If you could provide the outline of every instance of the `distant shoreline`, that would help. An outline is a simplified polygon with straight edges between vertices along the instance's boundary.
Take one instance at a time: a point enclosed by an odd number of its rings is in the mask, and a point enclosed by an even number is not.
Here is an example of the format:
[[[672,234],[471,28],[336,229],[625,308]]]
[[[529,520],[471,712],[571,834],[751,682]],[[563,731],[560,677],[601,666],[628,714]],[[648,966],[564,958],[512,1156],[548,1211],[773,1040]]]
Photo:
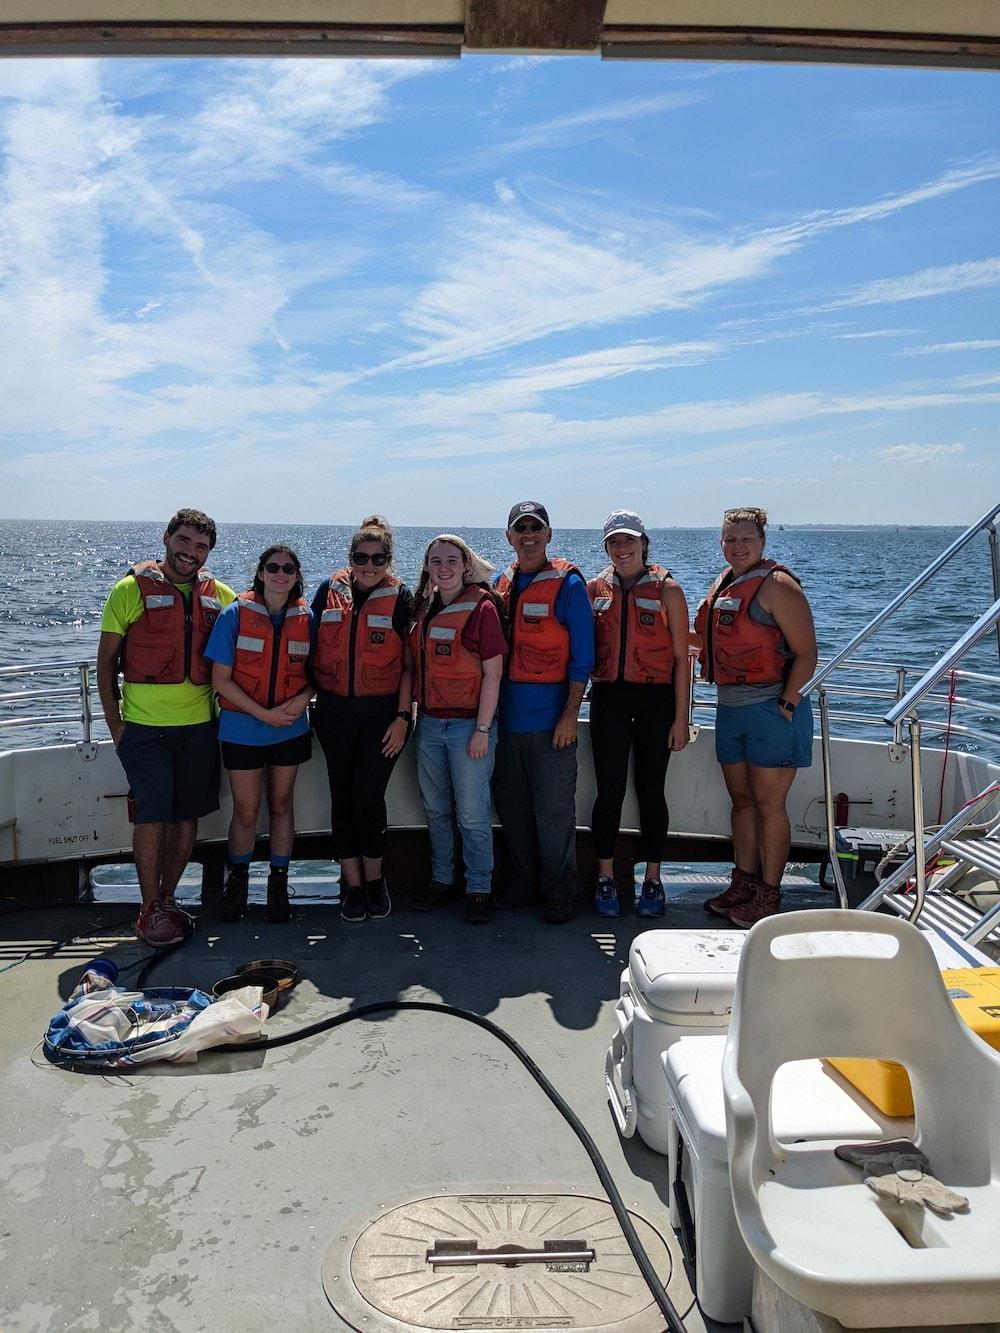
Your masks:
[[[783,522],[767,524],[771,533],[782,531],[965,531],[962,524],[911,524],[897,523],[875,524],[854,523],[832,524]],[[257,527],[290,531],[302,529],[327,528],[355,531],[357,523],[284,523],[279,520],[257,521],[235,521],[217,520],[217,528]],[[103,524],[119,526],[123,523],[142,525],[161,525],[164,519],[25,518],[0,518],[0,523],[25,524]],[[649,532],[688,532],[717,531],[718,524],[660,526],[647,523]],[[429,524],[392,524],[393,532],[444,530],[443,525]],[[471,531],[503,530],[499,522],[495,524],[473,525],[469,524],[453,525],[449,530],[459,533]],[[601,527],[577,527],[553,524],[553,532],[577,532],[600,533]]]

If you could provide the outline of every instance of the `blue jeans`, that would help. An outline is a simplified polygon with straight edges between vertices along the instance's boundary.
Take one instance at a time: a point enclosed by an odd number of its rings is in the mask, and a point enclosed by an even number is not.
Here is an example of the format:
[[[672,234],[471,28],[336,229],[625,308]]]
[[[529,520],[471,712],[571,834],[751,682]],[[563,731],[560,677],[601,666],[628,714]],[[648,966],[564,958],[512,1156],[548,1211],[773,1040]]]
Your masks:
[[[461,834],[467,894],[490,894],[493,866],[493,846],[490,785],[497,739],[497,726],[495,720],[490,730],[487,755],[475,761],[468,756],[467,748],[476,724],[474,719],[438,719],[421,712],[418,718],[414,740],[419,788],[430,838],[432,879],[443,884],[455,884],[456,842],[456,825]]]

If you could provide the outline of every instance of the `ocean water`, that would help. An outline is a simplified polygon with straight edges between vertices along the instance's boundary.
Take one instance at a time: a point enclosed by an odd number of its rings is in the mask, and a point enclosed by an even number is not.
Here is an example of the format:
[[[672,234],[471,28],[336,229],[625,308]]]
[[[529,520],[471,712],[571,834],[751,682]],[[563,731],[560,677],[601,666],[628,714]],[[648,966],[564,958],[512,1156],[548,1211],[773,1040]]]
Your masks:
[[[134,562],[162,554],[162,523],[4,520],[0,524],[0,667],[95,661],[101,611],[110,587]],[[961,529],[908,527],[812,528],[795,526],[769,531],[767,553],[788,565],[800,577],[813,609],[821,659],[830,657],[959,535]],[[987,540],[983,534],[960,553],[933,583],[918,593],[891,625],[874,636],[865,660],[888,659],[912,666],[930,664],[958,638],[993,600]],[[307,597],[332,570],[343,566],[353,527],[319,525],[283,527],[223,524],[210,563],[213,573],[238,591],[248,587],[260,553],[273,540],[285,542],[298,552],[305,575]],[[722,564],[716,529],[674,528],[650,531],[651,558],[669,568],[684,589],[692,613]],[[599,529],[556,529],[550,551],[571,560],[589,577],[606,564]],[[438,530],[405,526],[396,530],[396,570],[406,583],[415,584],[424,548]],[[41,730],[35,726],[0,728],[0,749],[79,739],[78,725],[58,724]],[[501,529],[455,528],[466,542],[501,570],[511,554]],[[968,655],[964,663],[982,672],[998,672],[996,638]],[[30,688],[26,677],[0,678],[0,695]],[[0,702],[0,721],[25,712],[17,703]],[[94,735],[108,735],[99,722]]]

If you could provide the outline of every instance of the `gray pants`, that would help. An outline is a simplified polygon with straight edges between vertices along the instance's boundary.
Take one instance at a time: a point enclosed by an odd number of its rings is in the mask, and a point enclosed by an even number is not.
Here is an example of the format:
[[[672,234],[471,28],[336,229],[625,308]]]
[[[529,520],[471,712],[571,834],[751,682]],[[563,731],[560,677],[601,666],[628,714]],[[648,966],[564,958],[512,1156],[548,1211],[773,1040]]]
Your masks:
[[[493,781],[494,802],[508,849],[512,872],[506,895],[513,906],[538,900],[576,899],[575,798],[577,767],[577,743],[560,750],[552,749],[552,731],[523,733],[501,731],[496,753]]]

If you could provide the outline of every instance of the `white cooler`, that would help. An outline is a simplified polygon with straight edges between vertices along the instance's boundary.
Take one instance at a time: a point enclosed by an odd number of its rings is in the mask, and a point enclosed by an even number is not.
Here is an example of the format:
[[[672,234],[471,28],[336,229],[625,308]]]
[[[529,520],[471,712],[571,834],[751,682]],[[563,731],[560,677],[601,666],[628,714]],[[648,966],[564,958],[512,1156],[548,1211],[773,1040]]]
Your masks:
[[[721,1066],[726,1036],[684,1037],[662,1055],[664,1084],[669,1102],[668,1149],[671,1224],[680,1231],[683,1250],[690,1266],[693,1258],[695,1288],[703,1314],[722,1323],[739,1322],[751,1312],[753,1262],[737,1227],[730,1188]],[[913,1119],[885,1117],[844,1079],[818,1059],[788,1063],[778,1071],[773,1086],[772,1111],[775,1133],[778,1140],[831,1139],[834,1144],[854,1140],[865,1142],[913,1135]]]
[[[617,1026],[606,1059],[606,1080],[610,1106],[622,1137],[630,1137],[637,1131],[647,1146],[664,1155],[668,1153],[668,1100],[660,1056],[681,1037],[724,1033],[728,1027],[740,954],[746,935],[742,930],[650,930],[635,937],[630,948],[629,965],[621,974],[620,995],[615,1011]]]

